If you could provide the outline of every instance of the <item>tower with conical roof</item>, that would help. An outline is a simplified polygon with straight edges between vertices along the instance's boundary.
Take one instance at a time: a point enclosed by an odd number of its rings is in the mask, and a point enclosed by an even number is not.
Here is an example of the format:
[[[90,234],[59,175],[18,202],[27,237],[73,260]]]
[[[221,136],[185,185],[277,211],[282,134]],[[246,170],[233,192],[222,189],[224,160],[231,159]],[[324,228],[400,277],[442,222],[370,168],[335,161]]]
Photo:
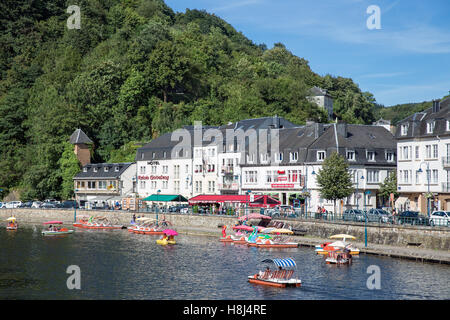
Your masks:
[[[91,144],[94,142],[80,129],[76,129],[71,135],[69,140],[71,144],[74,144],[75,148],[74,147],[74,152],[76,155],[82,166],[86,166],[85,165],[90,163],[91,159],[89,144]]]

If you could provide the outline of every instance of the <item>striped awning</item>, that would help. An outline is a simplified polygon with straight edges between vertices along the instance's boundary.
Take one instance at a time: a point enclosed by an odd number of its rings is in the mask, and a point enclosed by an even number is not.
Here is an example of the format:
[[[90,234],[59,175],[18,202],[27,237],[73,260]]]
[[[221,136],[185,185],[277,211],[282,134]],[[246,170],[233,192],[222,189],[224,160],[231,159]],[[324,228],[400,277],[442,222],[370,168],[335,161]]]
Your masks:
[[[282,259],[266,259],[261,262],[272,263],[280,267],[295,267],[296,265],[294,259],[290,258],[286,258]]]

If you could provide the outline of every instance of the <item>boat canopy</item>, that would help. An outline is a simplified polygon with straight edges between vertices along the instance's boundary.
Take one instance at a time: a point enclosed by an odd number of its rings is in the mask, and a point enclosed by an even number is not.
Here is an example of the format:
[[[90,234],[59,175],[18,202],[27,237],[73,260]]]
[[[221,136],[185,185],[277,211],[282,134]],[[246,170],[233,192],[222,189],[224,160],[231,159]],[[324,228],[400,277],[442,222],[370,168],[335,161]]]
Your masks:
[[[295,267],[296,265],[294,259],[290,258],[285,258],[281,259],[266,259],[261,262],[269,263],[273,263],[278,266],[281,267]]]
[[[54,220],[56,221],[49,221],[42,223],[45,224],[63,224],[63,222],[62,221],[58,221]]]

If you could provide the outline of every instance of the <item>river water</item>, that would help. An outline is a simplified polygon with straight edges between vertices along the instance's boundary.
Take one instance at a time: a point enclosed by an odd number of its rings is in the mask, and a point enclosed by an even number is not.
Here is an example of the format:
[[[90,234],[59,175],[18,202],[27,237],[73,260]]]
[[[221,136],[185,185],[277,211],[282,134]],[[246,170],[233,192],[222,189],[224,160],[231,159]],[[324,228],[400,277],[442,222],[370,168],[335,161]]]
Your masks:
[[[315,255],[313,248],[303,247],[292,249],[261,249],[218,242],[220,231],[216,238],[207,236],[179,235],[175,246],[160,246],[155,243],[157,236],[132,234],[124,230],[92,230],[76,229],[74,234],[57,237],[41,236],[41,226],[23,226],[17,231],[6,231],[3,226],[0,230],[0,299],[156,299],[185,299],[192,300],[207,299],[212,300],[235,299],[319,300],[348,299],[390,300],[403,299],[450,299],[450,267],[446,265],[432,264],[362,254],[353,259],[353,264],[348,266],[327,265],[322,256]],[[303,287],[281,289],[255,285],[247,282],[247,277],[264,268],[261,260],[278,257],[293,257],[297,263],[297,271]],[[67,280],[72,275],[65,272],[71,264],[80,267],[81,289],[68,290]],[[370,290],[367,286],[367,281],[371,274],[366,271],[371,264],[379,267],[381,288]]]

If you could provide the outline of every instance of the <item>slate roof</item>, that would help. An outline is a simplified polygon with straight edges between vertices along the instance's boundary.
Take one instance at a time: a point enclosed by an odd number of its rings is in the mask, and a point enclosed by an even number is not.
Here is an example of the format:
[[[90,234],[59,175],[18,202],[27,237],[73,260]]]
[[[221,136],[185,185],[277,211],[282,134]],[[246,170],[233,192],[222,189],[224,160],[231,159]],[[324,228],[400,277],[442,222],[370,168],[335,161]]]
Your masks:
[[[321,88],[316,86],[313,86],[309,91],[309,92],[311,95],[312,96],[330,96],[327,91],[327,90]]]
[[[129,162],[125,163],[106,163],[92,164],[88,164],[84,166],[82,171],[75,175],[74,179],[117,179],[134,163]],[[108,171],[104,171],[106,167]],[[115,168],[119,168],[117,172]],[[86,169],[86,172],[83,171]],[[97,172],[94,170],[97,169]]]
[[[446,131],[446,121],[450,119],[450,97],[449,97],[440,101],[440,108],[437,112],[431,107],[421,112],[417,112],[398,122],[395,137],[400,140],[407,139],[429,137],[445,136],[450,135],[450,131]],[[427,133],[427,123],[435,120],[435,125],[433,133]],[[402,135],[401,126],[403,125],[408,125],[407,135]]]
[[[283,165],[293,165],[303,163],[317,163],[317,150],[325,150],[328,156],[337,149],[341,155],[346,156],[347,149],[355,151],[355,161],[350,162],[356,164],[367,164],[396,166],[396,139],[388,130],[380,126],[347,124],[343,123],[332,124],[310,123],[302,126],[298,126],[282,118],[270,117],[244,120],[218,127],[203,127],[203,132],[209,129],[215,129],[221,132],[224,140],[226,140],[226,130],[229,129],[246,131],[252,129],[268,129],[272,127],[280,127],[279,132],[279,149],[283,154],[283,161],[275,162],[275,154],[272,154],[268,165],[278,164]],[[137,150],[136,161],[143,160],[148,161],[166,159],[171,159],[172,149],[180,142],[171,140],[172,133],[166,133]],[[255,141],[251,138],[245,141],[245,148],[238,149],[246,154],[255,151],[248,146],[255,146]],[[255,160],[253,164],[240,163],[243,166],[265,165],[259,161],[261,150],[256,150],[257,154],[253,155]],[[375,151],[375,162],[367,161],[367,151]],[[188,132],[193,146],[194,127],[183,127]],[[298,152],[298,159],[294,162],[290,161],[290,152]],[[394,154],[394,161],[388,162],[385,157],[388,152]],[[223,150],[230,142],[224,141],[221,149],[219,145],[219,152],[223,152]],[[183,158],[192,158],[192,147],[188,154]],[[268,141],[267,152],[271,151],[270,141]],[[204,147],[211,142],[203,142]]]
[[[89,144],[94,142],[80,129],[76,129],[71,135],[69,140],[71,144]]]

